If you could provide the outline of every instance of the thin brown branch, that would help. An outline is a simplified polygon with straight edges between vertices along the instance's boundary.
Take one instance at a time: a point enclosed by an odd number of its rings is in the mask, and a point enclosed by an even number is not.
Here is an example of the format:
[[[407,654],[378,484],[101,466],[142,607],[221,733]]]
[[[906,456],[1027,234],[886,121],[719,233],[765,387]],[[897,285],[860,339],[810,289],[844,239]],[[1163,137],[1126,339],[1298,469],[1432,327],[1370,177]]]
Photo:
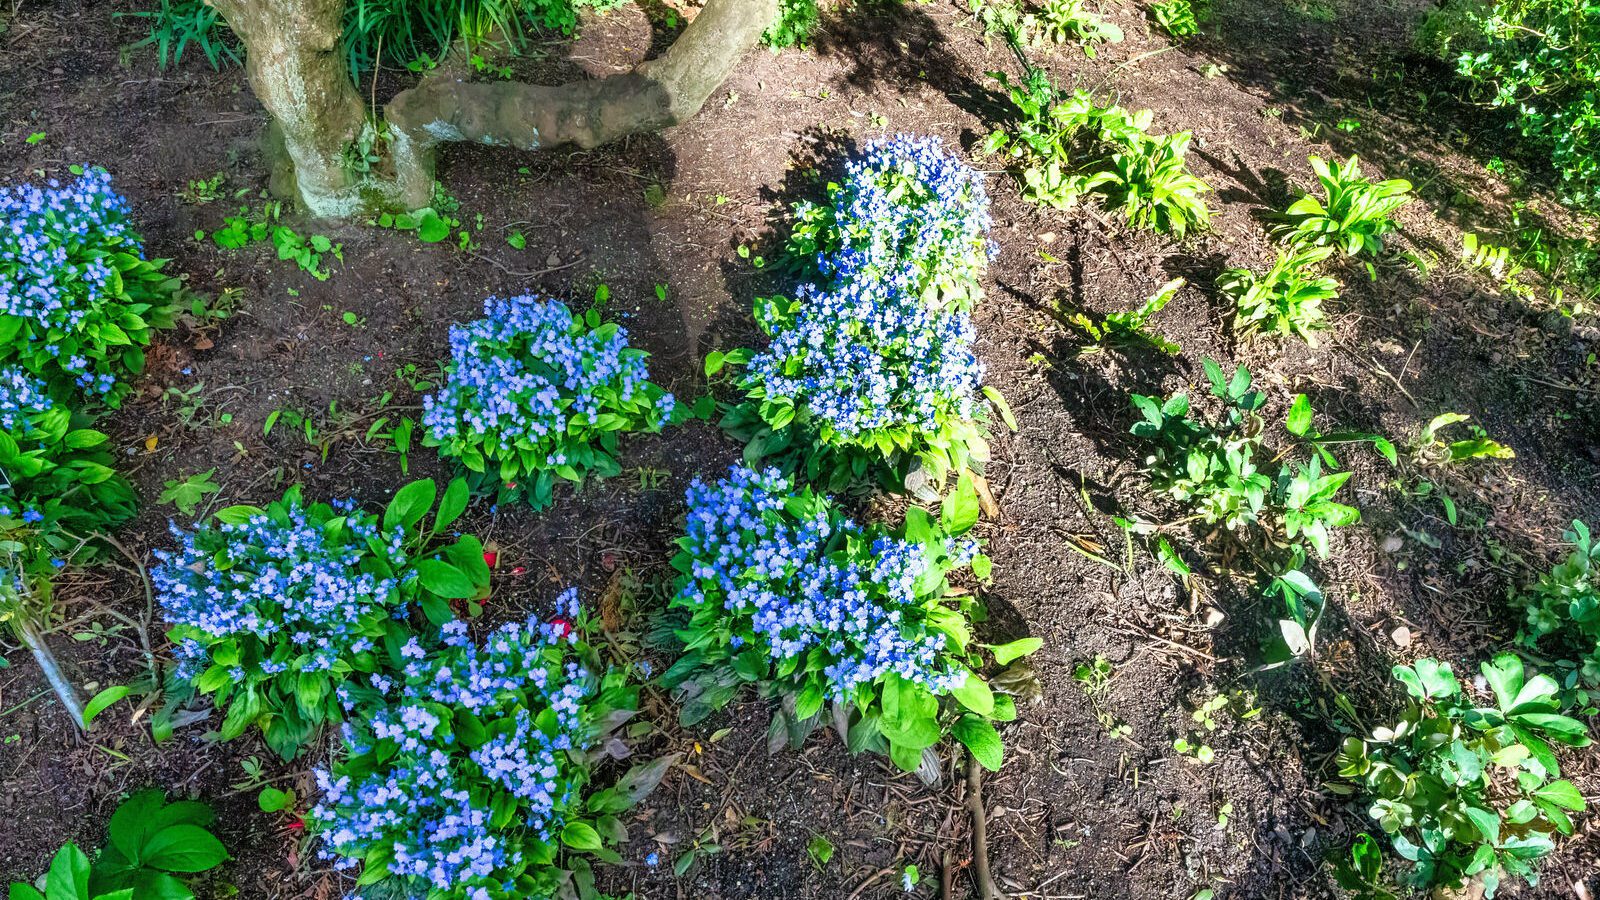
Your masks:
[[[997,891],[990,874],[988,851],[987,826],[987,814],[981,791],[982,769],[976,758],[969,753],[967,767],[965,804],[971,816],[972,825],[973,874],[981,900],[1003,900],[1003,896]]]

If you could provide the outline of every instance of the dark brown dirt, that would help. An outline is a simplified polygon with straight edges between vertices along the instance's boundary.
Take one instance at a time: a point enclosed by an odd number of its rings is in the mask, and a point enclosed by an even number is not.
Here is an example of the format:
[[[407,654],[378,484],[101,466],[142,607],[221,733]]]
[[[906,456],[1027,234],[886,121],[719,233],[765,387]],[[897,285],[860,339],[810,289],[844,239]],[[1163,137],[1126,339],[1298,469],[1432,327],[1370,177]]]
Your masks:
[[[1003,513],[982,527],[996,561],[987,638],[1044,637],[1035,665],[1045,696],[1005,730],[1008,764],[985,785],[994,873],[1016,898],[1185,899],[1208,887],[1225,899],[1333,896],[1324,860],[1367,826],[1363,811],[1322,790],[1338,741],[1394,711],[1393,663],[1434,654],[1467,671],[1516,632],[1505,594],[1554,560],[1563,524],[1600,509],[1594,334],[1542,305],[1504,296],[1454,263],[1462,230],[1501,235],[1518,194],[1483,165],[1511,152],[1497,121],[1452,100],[1448,72],[1409,51],[1418,3],[1220,0],[1205,35],[1180,48],[1149,32],[1135,4],[1105,5],[1129,37],[1088,60],[1072,47],[1044,56],[1059,82],[1097,88],[1154,113],[1157,129],[1195,131],[1194,170],[1216,188],[1214,228],[1177,245],[1085,211],[1063,214],[1026,205],[1002,173],[991,180],[999,255],[978,318],[983,359],[1023,422],[1019,434],[998,436],[991,478]],[[703,392],[697,363],[708,350],[749,342],[751,297],[782,286],[736,251],[772,247],[772,212],[807,190],[809,165],[883,132],[935,133],[970,149],[998,112],[986,71],[1015,65],[961,10],[945,1],[844,13],[808,52],[753,53],[701,116],[672,133],[590,153],[450,151],[439,175],[469,223],[485,220],[472,253],[357,224],[296,223],[344,244],[330,280],[319,283],[262,247],[228,253],[192,240],[266,187],[256,141],[264,120],[237,69],[214,74],[194,59],[163,73],[142,53],[118,53],[140,31],[123,3],[24,3],[0,31],[0,181],[87,160],[108,167],[135,206],[151,247],[206,294],[239,288],[242,312],[215,332],[166,334],[142,393],[110,425],[149,506],[122,539],[138,556],[164,544],[169,507],[154,504],[165,481],[216,468],[214,506],[261,499],[298,480],[318,495],[354,495],[375,506],[406,479],[395,457],[363,439],[375,419],[416,410],[419,395],[395,373],[407,363],[432,373],[450,323],[474,317],[485,295],[539,290],[584,305],[600,282],[659,377],[686,398]],[[1436,412],[1465,411],[1518,455],[1440,478],[1464,510],[1459,528],[1370,452],[1346,451],[1363,523],[1340,533],[1322,574],[1332,603],[1315,663],[1253,675],[1276,611],[1224,576],[1205,574],[1194,603],[1144,550],[1126,551],[1111,513],[1164,513],[1140,487],[1127,394],[1204,391],[1201,359],[1250,365],[1280,417],[1294,392],[1309,393],[1325,422],[1408,438]],[[851,759],[823,733],[801,754],[765,753],[766,710],[750,703],[684,734],[664,697],[652,698],[657,749],[688,753],[632,825],[631,861],[659,848],[663,864],[611,873],[611,889],[647,900],[899,897],[899,866],[915,862],[927,876],[917,896],[936,896],[941,861],[950,854],[956,897],[973,895],[959,787],[929,791],[874,759]],[[32,877],[65,839],[95,846],[122,791],[153,784],[213,802],[236,861],[224,870],[244,898],[337,897],[344,890],[289,820],[257,812],[239,764],[258,755],[272,777],[306,790],[306,765],[278,766],[252,738],[215,745],[197,724],[161,746],[119,705],[80,742],[25,655],[6,644],[0,691],[0,878]],[[1354,153],[1384,177],[1410,177],[1425,199],[1403,213],[1404,248],[1439,257],[1429,276],[1395,257],[1368,274],[1351,268],[1324,347],[1240,341],[1209,284],[1226,265],[1265,263],[1272,252],[1259,216],[1311,182],[1305,156]],[[691,476],[719,472],[737,449],[707,426],[627,441],[626,474],[542,513],[478,509],[469,525],[501,547],[502,572],[490,616],[533,610],[568,583],[597,599],[620,569],[658,578]],[[150,613],[134,578],[94,573],[66,585],[54,645],[84,687],[134,678],[142,665],[133,623]],[[1152,324],[1184,347],[1178,358],[1137,350],[1083,356],[1059,312],[1124,310],[1179,273],[1193,282]],[[625,65],[662,40],[636,13],[616,13],[534,68],[561,77]],[[1599,889],[1594,818],[1546,864],[1543,887],[1506,889],[1501,896],[1557,898]],[[177,198],[185,183],[221,172],[245,196],[197,206]],[[264,437],[264,421],[279,408],[311,413],[327,452],[280,426]],[[1110,685],[1091,698],[1072,678],[1073,666],[1100,654],[1116,665]],[[1575,754],[1569,772],[1591,798],[1600,792],[1600,763]],[[1172,752],[1174,738],[1200,736],[1217,754],[1200,766]],[[1218,693],[1232,698],[1209,735],[1190,712]],[[670,861],[696,844],[720,847],[679,879]],[[408,477],[446,474],[429,451],[417,451]],[[806,857],[813,834],[839,849],[820,869]],[[1345,692],[1368,721],[1350,723],[1332,701]],[[1551,229],[1577,227],[1534,194]],[[1183,551],[1198,566],[1209,549],[1198,535]],[[522,252],[505,245],[513,229],[528,236]]]

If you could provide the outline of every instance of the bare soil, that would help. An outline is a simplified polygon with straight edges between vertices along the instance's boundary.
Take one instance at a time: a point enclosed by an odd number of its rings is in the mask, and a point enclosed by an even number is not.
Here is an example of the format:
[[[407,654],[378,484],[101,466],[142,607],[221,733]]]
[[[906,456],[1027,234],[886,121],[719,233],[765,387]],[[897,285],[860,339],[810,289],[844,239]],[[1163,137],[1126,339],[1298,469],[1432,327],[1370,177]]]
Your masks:
[[[1003,172],[990,179],[999,254],[976,317],[989,378],[1011,400],[1022,429],[997,436],[989,474],[1002,514],[980,526],[996,562],[984,638],[1043,637],[1034,665],[1044,696],[1004,730],[1008,763],[985,784],[993,865],[1000,887],[1015,897],[1129,899],[1334,897],[1324,860],[1369,826],[1363,810],[1322,789],[1339,742],[1397,709],[1391,665],[1432,654],[1467,672],[1517,632],[1507,593],[1556,560],[1565,523],[1600,510],[1600,382],[1594,325],[1507,295],[1455,263],[1462,230],[1498,235],[1521,200],[1555,232],[1575,227],[1537,190],[1513,188],[1484,168],[1497,155],[1518,163],[1500,120],[1456,101],[1448,69],[1413,53],[1409,37],[1426,4],[1406,1],[1218,0],[1204,35],[1178,47],[1150,29],[1135,3],[1103,5],[1128,36],[1089,59],[1074,47],[1040,53],[1057,78],[1154,111],[1157,130],[1193,130],[1192,169],[1216,189],[1214,227],[1180,244],[1127,228],[1095,210],[1051,211],[1026,204]],[[168,543],[163,484],[215,468],[213,507],[271,497],[291,483],[377,505],[409,477],[449,475],[429,451],[413,452],[409,470],[364,437],[374,420],[417,411],[420,396],[396,371],[409,363],[431,373],[451,323],[475,318],[486,295],[540,292],[586,305],[600,282],[658,378],[686,398],[703,394],[703,354],[752,341],[751,299],[785,285],[754,258],[775,256],[774,213],[819,187],[813,171],[877,134],[931,133],[970,150],[1003,112],[986,72],[1016,65],[953,1],[836,12],[809,51],[753,52],[698,118],[674,131],[593,152],[451,149],[439,175],[482,245],[467,251],[360,224],[294,222],[343,244],[329,281],[315,281],[262,246],[231,252],[194,239],[266,188],[258,142],[265,120],[237,68],[213,73],[195,53],[170,72],[121,47],[142,34],[131,4],[71,1],[0,13],[0,181],[11,183],[86,160],[108,168],[133,203],[150,248],[206,294],[241,290],[241,313],[215,330],[165,333],[140,392],[109,424],[148,506],[120,538],[139,558]],[[1340,532],[1321,574],[1332,603],[1314,662],[1255,673],[1278,611],[1214,567],[1213,545],[1197,533],[1182,550],[1201,575],[1193,598],[1144,550],[1127,548],[1112,514],[1164,515],[1139,477],[1128,393],[1206,392],[1200,361],[1248,364],[1280,418],[1294,392],[1309,393],[1325,422],[1407,438],[1437,412],[1464,411],[1518,455],[1436,477],[1463,509],[1458,527],[1371,452],[1346,451],[1363,523]],[[630,866],[606,875],[611,889],[647,900],[847,900],[901,896],[898,867],[915,862],[927,876],[916,895],[933,897],[948,862],[955,897],[975,896],[959,777],[933,791],[819,732],[803,753],[766,753],[767,709],[751,702],[686,733],[665,696],[650,697],[659,732],[641,751],[688,754],[631,825]],[[244,898],[336,898],[346,890],[291,818],[260,813],[239,766],[251,755],[306,797],[308,763],[280,765],[252,738],[212,743],[216,716],[159,745],[123,704],[80,741],[23,651],[0,646],[0,879],[32,878],[66,839],[95,847],[121,794],[150,784],[213,802],[235,859],[222,872]],[[499,545],[502,569],[488,619],[526,614],[572,584],[593,602],[625,571],[634,585],[619,647],[638,652],[691,477],[720,473],[739,450],[710,426],[693,425],[625,442],[627,473],[544,511],[476,508],[468,525]],[[1438,258],[1425,277],[1399,255],[1341,272],[1346,287],[1323,346],[1241,340],[1211,282],[1227,265],[1265,265],[1273,252],[1260,216],[1310,185],[1310,154],[1359,154],[1370,172],[1415,181],[1422,199],[1404,211],[1402,249]],[[140,625],[160,651],[160,627],[136,578],[109,569],[80,575],[62,588],[65,619],[51,643],[85,690],[138,675]],[[1152,325],[1184,348],[1176,358],[1141,349],[1082,355],[1065,316],[1128,309],[1176,274],[1192,282]],[[589,22],[584,38],[529,66],[540,78],[604,73],[638,58],[664,38],[631,9]],[[1600,892],[1595,817],[1583,816],[1535,888],[1507,887],[1501,897],[1552,898]],[[282,408],[311,414],[326,450],[283,426],[264,436],[266,418]],[[1072,678],[1075,665],[1100,654],[1116,666],[1109,685],[1091,696]],[[202,205],[178,198],[186,183],[223,172],[228,197]],[[1600,795],[1600,765],[1592,753],[1565,761],[1586,796]],[[1198,766],[1171,749],[1181,736],[1215,747],[1216,762]],[[1233,698],[1208,733],[1191,712],[1218,692]],[[670,862],[696,843],[720,847],[678,878]],[[807,858],[813,834],[838,848],[827,866]],[[1364,719],[1353,723],[1333,704],[1345,693]],[[380,96],[404,84],[395,73],[380,79]]]

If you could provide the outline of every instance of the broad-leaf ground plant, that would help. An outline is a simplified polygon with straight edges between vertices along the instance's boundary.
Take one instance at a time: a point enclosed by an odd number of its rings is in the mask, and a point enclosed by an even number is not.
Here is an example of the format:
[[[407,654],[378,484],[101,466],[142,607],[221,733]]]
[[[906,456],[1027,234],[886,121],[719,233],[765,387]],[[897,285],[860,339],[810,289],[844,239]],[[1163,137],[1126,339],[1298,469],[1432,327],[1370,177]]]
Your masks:
[[[435,650],[423,651],[414,640],[402,649],[401,669],[352,680],[345,692],[344,750],[315,775],[322,795],[309,820],[323,843],[322,854],[341,868],[359,868],[359,883],[392,882],[407,896],[447,900],[517,900],[521,898],[592,895],[573,890],[570,880],[588,875],[588,858],[620,863],[615,847],[628,838],[622,816],[655,787],[672,763],[671,756],[638,765],[609,786],[596,783],[596,766],[606,757],[627,755],[613,735],[638,711],[638,690],[624,670],[605,666],[586,638],[594,630],[573,590],[559,600],[559,614],[546,623],[534,618],[501,626],[475,644],[462,621],[444,625]]]
[[[1087,339],[1088,345],[1080,352],[1089,353],[1098,352],[1108,347],[1121,347],[1143,344],[1175,356],[1181,349],[1178,344],[1146,328],[1149,319],[1166,306],[1188,282],[1182,278],[1177,278],[1166,284],[1134,310],[1107,314],[1099,323],[1083,312],[1075,313],[1068,322]]]
[[[1322,593],[1304,569],[1309,557],[1328,558],[1331,530],[1359,522],[1360,510],[1335,499],[1352,473],[1340,470],[1330,448],[1346,443],[1371,443],[1392,465],[1397,457],[1391,443],[1380,436],[1353,432],[1321,433],[1313,424],[1314,412],[1306,395],[1296,395],[1284,422],[1285,432],[1307,444],[1309,459],[1282,461],[1286,453],[1273,454],[1265,447],[1266,428],[1260,412],[1267,398],[1252,387],[1252,376],[1242,365],[1229,378],[1213,360],[1204,361],[1213,394],[1222,401],[1227,414],[1217,426],[1192,417],[1189,397],[1181,392],[1163,400],[1136,394],[1130,399],[1143,418],[1131,430],[1150,447],[1144,462],[1152,490],[1176,501],[1188,515],[1176,522],[1159,528],[1135,522],[1135,530],[1156,533],[1193,520],[1230,536],[1266,593],[1282,597],[1289,614],[1278,626],[1291,657],[1311,652],[1323,604]]]
[[[1186,170],[1189,132],[1163,136],[1149,134],[1152,113],[1148,110],[1132,113],[1117,105],[1101,106],[1084,90],[1069,94],[1056,88],[1043,71],[1030,66],[1020,84],[1000,72],[990,73],[1006,88],[1013,108],[1011,120],[990,134],[981,147],[984,154],[1004,152],[1021,181],[1024,198],[1036,203],[1069,210],[1087,195],[1097,195],[1106,208],[1121,211],[1131,224],[1180,237],[1209,225],[1209,211],[1202,196],[1210,187]]]
[[[68,843],[57,853],[47,873],[34,884],[12,883],[9,894],[10,900],[191,900],[195,896],[190,881],[197,875],[210,871],[229,858],[226,849],[208,830],[215,817],[211,809],[201,802],[184,800],[168,803],[162,790],[150,789],[131,794],[112,815],[108,824],[108,844],[93,860],[74,844]]]
[[[557,480],[580,484],[588,477],[605,478],[619,473],[618,436],[630,432],[659,432],[678,412],[674,396],[649,381],[645,352],[628,346],[627,332],[615,323],[602,323],[596,310],[578,316],[561,303],[526,294],[508,299],[489,298],[484,318],[450,329],[451,360],[445,366],[445,382],[437,393],[424,398],[425,445],[437,447],[442,456],[457,459],[472,473],[475,487],[495,486],[503,500],[524,496],[535,509],[549,505]]]
[[[1595,542],[1588,526],[1582,520],[1575,520],[1563,536],[1572,549],[1565,560],[1540,576],[1537,582],[1517,597],[1517,603],[1525,609],[1527,619],[1520,638],[1527,644],[1569,654],[1583,680],[1591,686],[1600,686],[1600,545]]]
[[[1201,9],[1197,10],[1191,0],[1159,0],[1150,5],[1149,9],[1151,16],[1157,25],[1172,38],[1181,39],[1194,36],[1199,33],[1200,21],[1204,15],[1204,0]]]
[[[0,517],[15,516],[41,532],[59,527],[81,536],[100,532],[134,516],[137,501],[130,483],[112,468],[115,460],[106,435],[90,427],[87,415],[73,412],[70,387],[52,387],[20,365],[0,363]]]
[[[1338,296],[1338,281],[1331,276],[1317,274],[1316,267],[1327,260],[1333,251],[1331,247],[1292,245],[1278,253],[1275,263],[1264,275],[1258,275],[1246,268],[1233,268],[1222,273],[1217,280],[1217,289],[1235,304],[1234,329],[1242,334],[1292,335],[1300,337],[1313,347],[1318,345],[1315,332],[1329,327],[1323,303]]]
[[[129,204],[112,189],[110,176],[103,170],[73,166],[74,178],[65,182],[52,178],[43,185],[0,186],[0,365],[17,365],[56,388],[66,385],[115,407],[128,390],[127,376],[141,372],[152,329],[171,326],[174,300],[182,284],[163,270],[167,260],[144,259],[141,239],[131,224]]]
[[[1280,236],[1295,245],[1341,248],[1348,257],[1360,254],[1379,255],[1384,249],[1384,236],[1396,228],[1391,215],[1413,199],[1410,183],[1400,178],[1375,183],[1361,175],[1358,158],[1353,155],[1343,164],[1335,161],[1331,164],[1319,157],[1311,156],[1309,162],[1324,192],[1321,198],[1308,193],[1292,204],[1283,215],[1284,223],[1279,229]]]
[[[680,719],[693,725],[753,688],[759,696],[780,702],[769,735],[772,746],[800,745],[817,725],[829,719],[852,752],[882,752],[904,771],[937,772],[934,750],[948,734],[962,742],[983,766],[997,769],[1003,754],[993,722],[1015,717],[1013,699],[997,693],[975,672],[983,663],[969,626],[980,601],[953,586],[950,578],[963,568],[986,580],[991,563],[968,533],[978,519],[978,500],[970,477],[964,477],[935,517],[913,505],[899,529],[855,524],[827,496],[796,484],[773,468],[760,472],[736,465],[723,480],[710,484],[698,480],[689,488],[686,531],[672,564],[680,574],[672,605],[684,654],[662,678],[684,702]]]
[[[1574,784],[1561,778],[1553,745],[1586,746],[1591,742],[1584,723],[1559,713],[1558,685],[1546,675],[1529,675],[1515,654],[1501,654],[1480,667],[1493,703],[1479,706],[1467,696],[1448,664],[1422,658],[1413,666],[1395,666],[1394,677],[1408,689],[1409,705],[1397,723],[1376,729],[1368,738],[1346,738],[1338,760],[1340,776],[1351,784],[1334,788],[1357,795],[1403,857],[1414,864],[1409,880],[1416,887],[1457,887],[1477,875],[1491,898],[1508,874],[1537,884],[1536,861],[1553,850],[1553,836],[1572,833],[1571,812],[1582,811],[1585,802]]]
[[[174,551],[159,551],[152,579],[183,676],[227,711],[220,732],[228,740],[257,725],[273,751],[290,758],[314,739],[323,723],[340,720],[342,687],[355,673],[374,673],[404,664],[393,657],[417,647],[410,622],[424,618],[436,625],[452,620],[451,601],[463,601],[470,612],[489,591],[490,573],[481,543],[473,536],[451,537],[447,531],[467,507],[468,489],[459,478],[439,497],[433,481],[417,481],[399,490],[381,517],[358,508],[353,501],[307,503],[296,486],[267,507],[234,506],[217,512],[215,524],[198,524],[191,530],[173,529],[180,546]]]

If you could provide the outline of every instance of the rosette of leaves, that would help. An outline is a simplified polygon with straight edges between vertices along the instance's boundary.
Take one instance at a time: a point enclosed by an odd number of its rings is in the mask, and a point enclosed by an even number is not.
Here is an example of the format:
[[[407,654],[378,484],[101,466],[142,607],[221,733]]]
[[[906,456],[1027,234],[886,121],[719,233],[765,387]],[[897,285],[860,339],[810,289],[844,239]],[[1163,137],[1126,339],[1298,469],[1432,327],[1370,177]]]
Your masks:
[[[1600,685],[1600,545],[1595,542],[1586,523],[1575,519],[1562,537],[1573,548],[1565,560],[1540,576],[1537,583],[1517,596],[1516,602],[1525,609],[1527,619],[1520,638],[1530,646],[1543,644],[1576,656],[1575,668],[1584,681],[1591,685]]]
[[[778,702],[769,731],[770,748],[799,747],[819,725],[830,722],[853,753],[876,752],[931,782],[938,778],[937,746],[952,735],[984,766],[996,770],[1002,761],[1002,744],[993,723],[1016,717],[1013,697],[997,693],[978,673],[991,657],[1002,666],[1039,648],[1036,638],[993,648],[974,641],[970,622],[983,614],[979,598],[951,581],[965,567],[981,580],[989,578],[990,562],[966,536],[978,519],[979,503],[970,475],[944,501],[937,516],[912,506],[901,528],[860,527],[845,517],[829,498],[769,470],[759,473],[736,467],[722,483],[690,487],[688,526],[672,565],[680,574],[671,608],[682,656],[662,677],[683,703],[680,720],[693,726],[747,692]]]
[[[0,365],[15,363],[57,387],[71,386],[116,407],[129,388],[126,379],[144,369],[144,350],[154,329],[172,327],[175,298],[182,289],[182,281],[164,271],[168,260],[144,258],[141,238],[130,223],[130,207],[111,187],[110,176],[103,170],[72,166],[73,181],[0,188]]]
[[[384,671],[420,616],[435,624],[453,620],[452,601],[475,615],[490,589],[490,571],[481,542],[473,536],[450,537],[450,528],[466,509],[470,493],[464,480],[457,479],[440,495],[432,480],[415,481],[397,492],[381,517],[356,508],[354,503],[306,503],[298,485],[265,507],[233,506],[216,512],[214,523],[179,532],[180,548],[160,553],[151,577],[183,675],[226,713],[220,731],[226,741],[258,726],[269,748],[288,759],[310,744],[324,724],[341,720],[340,688],[353,674]]]
[[[13,515],[35,525],[40,532],[53,532],[57,527],[81,536],[104,531],[131,518],[137,512],[137,499],[131,484],[113,468],[115,461],[107,436],[91,427],[92,417],[72,409],[66,401],[66,389],[56,388],[52,399],[44,385],[13,370],[30,387],[30,400],[0,415],[0,423],[10,423],[0,430],[0,516]],[[6,367],[0,366],[0,386],[16,387],[8,381]],[[66,536],[54,535],[54,543],[76,540]],[[12,406],[0,400],[0,409]]]
[[[677,759],[675,755],[637,764],[619,777],[602,777],[601,763],[628,756],[622,728],[638,711],[639,690],[627,671],[605,665],[589,638],[596,626],[572,601],[567,613],[544,624],[535,619],[500,627],[474,645],[461,624],[442,629],[442,646],[426,654],[409,654],[393,676],[375,676],[350,686],[345,744],[329,769],[316,772],[322,796],[309,821],[329,852],[359,866],[363,896],[428,897],[437,900],[518,900],[529,897],[595,897],[589,861],[623,862],[615,848],[629,836],[623,816],[653,790]]]
[[[48,872],[34,885],[12,883],[9,896],[13,900],[191,900],[195,895],[190,883],[195,876],[213,869],[229,858],[226,849],[208,829],[216,817],[205,803],[185,800],[167,803],[163,791],[152,789],[134,793],[117,808],[108,824],[108,844],[93,861],[75,845],[69,843],[58,852]]]
[[[1202,229],[1208,225],[1210,213],[1202,195],[1210,190],[1209,185],[1186,170],[1186,154],[1192,135],[1188,132],[1159,136],[1147,135],[1141,128],[1125,147],[1112,155],[1103,168],[1084,181],[1083,190],[1101,195],[1105,209],[1122,212],[1131,225],[1182,238],[1191,229]]]
[[[1320,199],[1308,192],[1285,211],[1279,234],[1291,244],[1341,248],[1348,257],[1363,253],[1374,255],[1382,253],[1384,236],[1397,227],[1390,216],[1413,199],[1410,182],[1402,179],[1393,179],[1375,183],[1361,175],[1358,158],[1353,155],[1345,162],[1331,164],[1316,155],[1308,160],[1325,194]]]
[[[1347,737],[1338,758],[1339,774],[1349,784],[1329,786],[1360,798],[1401,856],[1415,864],[1409,881],[1417,887],[1460,887],[1467,879],[1480,879],[1490,897],[1508,874],[1537,883],[1536,861],[1552,851],[1554,835],[1572,833],[1570,813],[1584,809],[1583,797],[1572,783],[1561,778],[1554,746],[1584,747],[1591,742],[1584,723],[1561,714],[1556,682],[1544,675],[1528,676],[1521,661],[1513,654],[1501,654],[1480,667],[1494,698],[1491,705],[1478,706],[1465,696],[1449,665],[1430,659],[1394,668],[1394,677],[1406,687],[1410,702],[1398,721],[1363,738]]]
[[[588,477],[605,478],[619,474],[618,437],[627,432],[657,432],[682,417],[674,396],[648,380],[647,352],[628,346],[626,332],[614,323],[603,323],[596,309],[577,316],[561,303],[530,295],[485,301],[485,318],[451,329],[451,361],[445,365],[446,382],[438,393],[424,398],[425,446],[437,447],[442,456],[458,459],[471,474],[473,487],[495,486],[502,501],[524,497],[536,510],[549,505],[557,480],[580,484]]]
[[[1247,268],[1232,268],[1222,273],[1217,280],[1218,291],[1235,303],[1234,329],[1242,334],[1296,335],[1313,348],[1319,346],[1315,332],[1329,327],[1323,305],[1327,301],[1337,298],[1339,283],[1334,277],[1318,274],[1316,268],[1332,254],[1333,248],[1308,245],[1294,245],[1278,253],[1274,265],[1260,277]]]

